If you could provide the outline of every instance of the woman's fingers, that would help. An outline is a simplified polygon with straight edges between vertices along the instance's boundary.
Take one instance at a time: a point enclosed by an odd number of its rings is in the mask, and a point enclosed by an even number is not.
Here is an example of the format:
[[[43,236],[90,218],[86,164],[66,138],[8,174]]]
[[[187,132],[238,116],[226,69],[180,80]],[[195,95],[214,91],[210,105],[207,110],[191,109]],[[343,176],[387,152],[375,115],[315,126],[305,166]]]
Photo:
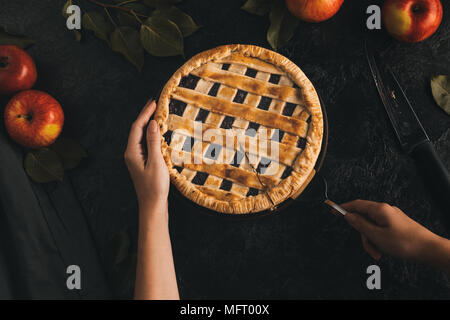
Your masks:
[[[373,259],[378,260],[380,259],[382,255],[375,245],[371,243],[365,235],[361,234],[361,238],[363,246],[365,250]]]
[[[347,220],[350,225],[358,231],[366,236],[370,239],[372,238],[376,238],[379,233],[381,232],[381,228],[372,222],[360,215],[355,213],[349,212],[344,218]]]
[[[145,106],[141,111],[138,117],[133,124],[129,135],[128,142],[124,157],[127,164],[129,168],[133,167],[137,167],[144,168],[144,161],[142,153],[142,147],[141,143],[145,126],[148,122],[151,116],[156,108],[156,104],[153,100],[149,100]]]
[[[357,213],[373,222],[378,225],[383,226],[386,224],[386,219],[385,212],[386,207],[390,207],[388,204],[375,202],[366,200],[356,200],[340,205],[345,209],[350,212]]]
[[[159,127],[156,121],[155,120],[151,120],[147,128],[147,136],[146,134],[147,145],[148,157],[147,162],[151,162],[160,157],[161,157],[161,139]]]
[[[377,245],[383,243],[383,239],[385,238],[385,231],[389,223],[389,212],[394,209],[390,205],[383,203],[379,203],[371,201],[361,200],[355,200],[342,205],[342,207],[349,211],[345,218],[351,226],[361,233],[361,238],[364,249],[370,256],[376,260],[381,259],[381,253]]]
[[[156,104],[154,100],[150,100],[146,105],[140,113],[138,117],[134,122],[131,129],[128,141],[128,145],[127,148],[133,148],[139,147],[142,140],[144,129],[150,118],[154,112],[156,108]]]
[[[381,254],[375,246],[369,239],[377,239],[377,238],[381,231],[380,227],[365,218],[364,217],[354,213],[348,213],[344,218],[348,221],[351,226],[361,233],[361,238],[363,246],[365,250],[370,256],[376,260],[378,260],[381,258]]]

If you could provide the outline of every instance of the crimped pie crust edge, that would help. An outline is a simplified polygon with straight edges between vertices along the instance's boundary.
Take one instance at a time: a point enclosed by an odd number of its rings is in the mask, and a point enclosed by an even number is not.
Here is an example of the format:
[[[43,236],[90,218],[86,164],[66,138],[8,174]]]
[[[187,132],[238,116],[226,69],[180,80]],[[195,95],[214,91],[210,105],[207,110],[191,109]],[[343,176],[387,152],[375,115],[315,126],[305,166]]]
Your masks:
[[[254,213],[273,208],[277,205],[296,194],[301,188],[312,172],[320,152],[323,138],[323,119],[320,101],[314,86],[299,67],[285,57],[275,52],[258,46],[233,44],[222,46],[197,54],[176,71],[166,84],[160,96],[154,118],[160,126],[162,136],[167,130],[167,122],[169,114],[169,104],[173,90],[178,86],[181,79],[195,69],[208,62],[222,58],[236,52],[265,61],[281,69],[292,81],[298,85],[301,91],[303,100],[311,118],[306,139],[306,147],[297,158],[294,164],[292,173],[277,185],[255,196],[251,196],[240,200],[228,201],[219,200],[201,191],[173,167],[167,144],[161,135],[161,150],[168,167],[171,181],[184,196],[198,204],[212,210],[224,213],[239,214]]]

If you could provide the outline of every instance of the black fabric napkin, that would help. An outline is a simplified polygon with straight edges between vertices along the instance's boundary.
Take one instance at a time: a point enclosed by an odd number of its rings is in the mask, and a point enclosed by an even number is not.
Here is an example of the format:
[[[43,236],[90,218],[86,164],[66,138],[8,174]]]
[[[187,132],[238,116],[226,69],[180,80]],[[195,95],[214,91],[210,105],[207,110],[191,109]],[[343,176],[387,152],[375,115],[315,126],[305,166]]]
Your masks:
[[[35,184],[30,181],[23,168],[23,152],[6,135],[3,130],[0,134],[0,299],[105,299],[111,297],[103,268],[101,264],[84,215],[67,177],[61,182],[46,184]],[[69,265],[78,265],[81,269],[81,290],[69,290],[66,285],[68,275],[65,271]]]

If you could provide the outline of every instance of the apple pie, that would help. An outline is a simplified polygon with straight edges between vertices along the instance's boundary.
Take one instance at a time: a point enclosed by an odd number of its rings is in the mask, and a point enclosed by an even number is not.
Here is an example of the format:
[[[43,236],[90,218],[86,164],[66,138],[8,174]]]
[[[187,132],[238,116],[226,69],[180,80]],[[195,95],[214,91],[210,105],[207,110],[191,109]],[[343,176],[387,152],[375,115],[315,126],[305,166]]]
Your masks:
[[[162,152],[169,169],[171,181],[184,196],[202,206],[222,213],[245,214],[274,209],[285,200],[297,197],[313,177],[315,172],[314,167],[321,150],[323,135],[323,117],[319,98],[312,84],[299,67],[282,55],[260,47],[249,45],[225,45],[196,55],[175,72],[165,86],[161,94],[155,116],[162,132]]]

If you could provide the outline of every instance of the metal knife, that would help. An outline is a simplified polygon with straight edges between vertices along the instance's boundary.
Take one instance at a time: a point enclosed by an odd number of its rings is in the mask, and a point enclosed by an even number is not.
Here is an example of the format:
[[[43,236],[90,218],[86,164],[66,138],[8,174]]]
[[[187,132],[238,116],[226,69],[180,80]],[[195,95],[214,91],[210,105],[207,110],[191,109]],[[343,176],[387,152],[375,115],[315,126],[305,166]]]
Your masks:
[[[401,146],[405,152],[414,158],[418,166],[427,185],[435,199],[439,202],[444,212],[449,213],[450,203],[450,176],[449,172],[439,157],[433,145],[429,139],[412,106],[405,94],[393,72],[382,62],[377,54],[370,44],[366,41],[365,46],[366,55],[374,81],[384,106]],[[450,218],[449,214],[446,218]]]

